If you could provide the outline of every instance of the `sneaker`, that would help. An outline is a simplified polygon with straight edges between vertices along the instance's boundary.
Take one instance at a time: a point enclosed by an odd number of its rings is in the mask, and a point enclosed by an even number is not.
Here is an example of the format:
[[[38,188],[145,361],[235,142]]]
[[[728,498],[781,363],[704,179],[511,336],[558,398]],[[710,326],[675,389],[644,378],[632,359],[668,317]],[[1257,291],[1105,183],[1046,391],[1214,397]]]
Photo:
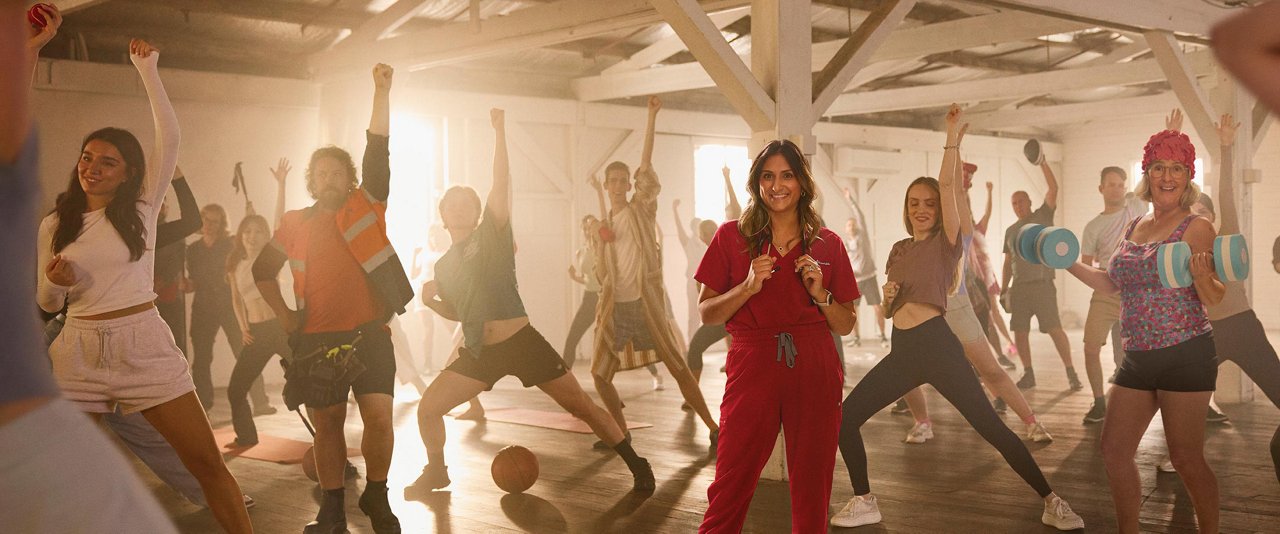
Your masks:
[[[360,509],[370,520],[371,525],[375,534],[398,534],[402,532],[401,524],[391,508],[387,498],[387,492],[385,488],[381,490],[365,490],[360,497],[358,504]]]
[[[1226,415],[1219,411],[1211,404],[1208,408],[1205,421],[1215,423],[1229,423],[1230,421]]]
[[[1161,463],[1157,465],[1158,472],[1167,473],[1177,473],[1176,469],[1173,465],[1170,458],[1166,457]]]
[[[446,487],[451,483],[447,470],[447,466],[437,466],[433,464],[428,464],[424,469],[416,484],[423,485],[429,490],[434,490]]]
[[[1051,436],[1040,422],[1035,422],[1027,425],[1027,430],[1026,439],[1036,443],[1048,443],[1053,441],[1053,437]]]
[[[686,402],[682,402],[681,406],[680,404],[680,409],[683,411],[693,411],[692,407]]]
[[[997,397],[993,403],[993,407],[996,413],[1000,415],[1006,415],[1008,410],[1006,402],[1001,398]]]
[[[278,409],[272,405],[268,405],[260,407],[255,407],[252,414],[254,417],[274,415],[274,414],[278,413]]]
[[[1012,361],[1006,356],[1006,355],[1002,354],[997,357],[998,364],[1006,369],[1011,370],[1016,370],[1017,368],[1016,364]]]
[[[905,443],[916,444],[921,444],[934,437],[931,424],[930,422],[922,422],[914,425],[904,440]]]
[[[894,405],[891,410],[891,415],[905,415],[910,414],[910,409],[905,399],[899,399]]]
[[[1082,518],[1072,511],[1069,505],[1062,499],[1055,494],[1050,501],[1045,503],[1044,511],[1042,515],[1042,523],[1063,531],[1072,530],[1083,529],[1085,526]]]
[[[662,375],[653,375],[653,391],[662,391],[665,389]]]
[[[1016,385],[1019,389],[1030,389],[1036,387],[1036,380],[1034,375],[1031,371],[1027,370],[1017,382]]]
[[[1078,391],[1083,390],[1084,386],[1074,371],[1069,369],[1068,372],[1069,386],[1070,390],[1074,391]]]
[[[256,502],[253,498],[246,494],[243,494],[243,502],[246,509],[251,509],[256,506]]]
[[[656,487],[655,477],[650,464],[646,459],[641,458],[642,465],[633,472],[634,481],[633,486],[633,491],[640,492],[653,492]]]
[[[848,528],[875,524],[881,522],[882,518],[875,497],[872,495],[854,496],[830,521],[831,526]]]
[[[1103,422],[1105,418],[1105,406],[1095,402],[1084,417],[1083,422],[1085,424],[1094,424]]]
[[[881,348],[888,348],[890,347],[890,343],[889,341],[886,337],[882,335],[880,338],[880,344]]]

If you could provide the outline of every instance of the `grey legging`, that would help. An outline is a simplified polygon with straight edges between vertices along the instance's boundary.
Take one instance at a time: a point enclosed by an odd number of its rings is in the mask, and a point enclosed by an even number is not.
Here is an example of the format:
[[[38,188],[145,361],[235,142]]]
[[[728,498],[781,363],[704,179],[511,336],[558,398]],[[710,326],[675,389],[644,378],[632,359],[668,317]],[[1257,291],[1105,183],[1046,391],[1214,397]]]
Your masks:
[[[930,384],[951,403],[980,435],[1000,452],[1010,466],[1043,498],[1053,492],[1031,454],[1016,434],[1005,425],[988,401],[977,378],[964,355],[963,348],[942,317],[936,317],[908,330],[893,328],[891,352],[866,374],[844,401],[839,444],[856,496],[870,493],[866,453],[860,428],[871,416],[920,385]]]
[[[1263,327],[1252,310],[1247,311],[1216,321],[1211,321],[1214,332],[1215,349],[1220,362],[1228,360],[1235,362],[1279,409],[1280,407],[1280,359],[1267,338]],[[1278,481],[1280,481],[1280,429],[1278,429],[1271,443],[1271,453]]]

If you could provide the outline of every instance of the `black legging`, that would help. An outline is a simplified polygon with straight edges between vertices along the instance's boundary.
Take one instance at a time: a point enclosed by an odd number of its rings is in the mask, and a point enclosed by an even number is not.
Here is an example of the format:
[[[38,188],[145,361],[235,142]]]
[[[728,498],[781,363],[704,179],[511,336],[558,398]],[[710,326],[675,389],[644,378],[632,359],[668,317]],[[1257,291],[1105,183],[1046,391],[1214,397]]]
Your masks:
[[[1010,466],[1043,498],[1053,492],[1031,454],[1016,434],[1005,425],[989,403],[978,380],[964,355],[963,348],[942,317],[936,317],[908,330],[893,328],[891,352],[860,381],[844,401],[839,445],[856,495],[870,494],[866,454],[860,428],[870,417],[913,389],[927,383],[931,385],[962,414],[974,429],[1000,452]]]
[[[572,322],[565,344],[564,350],[562,354],[567,368],[572,369],[576,359],[578,345],[585,334],[594,323],[599,297],[599,292],[586,291]]]
[[[214,387],[211,374],[214,341],[218,330],[222,330],[234,356],[240,354],[243,349],[241,332],[228,295],[225,300],[220,295],[210,298],[206,298],[197,293],[193,303],[190,319],[190,340],[192,348],[192,367],[191,372],[197,395],[206,411],[214,405]],[[254,405],[261,407],[270,405],[260,378],[254,384],[251,390]]]
[[[227,391],[232,417],[232,422],[238,441],[245,444],[258,443],[258,437],[248,398],[248,394],[255,381],[260,384],[261,373],[273,356],[278,355],[287,360],[291,354],[287,335],[278,320],[273,319],[265,322],[250,324],[250,333],[253,337],[253,343],[244,347],[237,359],[232,373]]]
[[[691,370],[697,371],[703,369],[703,354],[710,347],[728,336],[726,329],[724,325],[702,325],[694,333],[689,343],[688,352],[686,356],[687,364]]]

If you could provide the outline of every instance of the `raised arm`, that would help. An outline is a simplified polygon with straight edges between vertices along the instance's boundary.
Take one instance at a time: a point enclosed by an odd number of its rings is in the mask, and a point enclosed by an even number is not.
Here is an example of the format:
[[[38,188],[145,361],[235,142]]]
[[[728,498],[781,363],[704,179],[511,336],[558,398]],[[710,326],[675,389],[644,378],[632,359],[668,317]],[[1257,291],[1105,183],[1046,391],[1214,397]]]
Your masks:
[[[1221,146],[1220,157],[1219,194],[1218,198],[1220,227],[1219,234],[1224,235],[1236,234],[1240,232],[1239,218],[1236,210],[1234,192],[1234,183],[1236,179],[1233,162],[1232,149],[1239,123],[1235,122],[1231,114],[1223,114],[1217,126]]]
[[[685,229],[680,216],[679,209],[681,203],[679,199],[673,200],[672,209],[673,218],[679,242],[682,247],[687,247],[690,239],[689,233]]]
[[[362,177],[361,188],[373,199],[379,202],[386,202],[389,196],[391,174],[389,166],[389,95],[392,84],[393,69],[385,64],[376,64],[372,71],[374,86],[374,98],[370,121],[366,136],[367,143],[362,162]]]
[[[277,183],[277,190],[274,210],[273,227],[278,227],[285,211],[286,199],[286,189],[287,177],[292,168],[287,158],[281,157],[275,169],[269,169]]]
[[[130,59],[138,70],[147,93],[152,111],[156,138],[154,148],[151,154],[143,189],[142,197],[148,201],[153,214],[157,212],[174,174],[181,136],[178,121],[171,102],[161,81],[158,70],[159,50],[144,41],[134,38],[130,43]]]
[[[959,155],[959,147],[969,124],[962,122],[962,112],[958,105],[952,104],[946,116],[947,132],[941,168],[939,172],[940,201],[944,232],[949,242],[955,245],[962,230],[959,217],[958,205],[961,201],[963,187],[961,181],[961,161]]]
[[[1218,62],[1228,69],[1249,91],[1274,112],[1280,111],[1280,2],[1266,2],[1225,20],[1214,26],[1210,31],[1212,46]]]
[[[6,38],[17,38],[22,35],[27,35],[25,52],[26,64],[24,71],[26,75],[25,81],[17,76],[5,81],[21,82],[24,86],[28,83],[33,83],[40,52],[56,35],[63,21],[60,11],[55,5],[45,3],[39,5],[38,9],[47,23],[41,28],[36,28],[25,22],[25,17],[19,15],[15,20],[20,22],[24,29],[11,32],[9,28],[4,29]],[[18,5],[25,2],[17,2]]]
[[[983,216],[975,225],[975,229],[985,234],[988,228],[993,206],[993,183],[989,181],[985,183],[987,193]]]
[[[647,103],[648,113],[647,123],[642,152],[641,162],[638,170],[648,170],[651,168],[656,124],[656,116],[662,105],[661,100],[656,96],[650,96]]]
[[[1047,160],[1041,161],[1040,167],[1044,176],[1047,188],[1043,204],[1051,209],[1056,209],[1059,187],[1058,182]]]
[[[730,168],[726,165],[722,170],[727,198],[727,202],[725,212],[725,221],[738,220],[741,216],[742,212],[742,208],[733,185],[730,178]]]
[[[34,79],[33,73],[37,62],[40,49],[54,36],[61,21],[61,16],[54,11],[56,22],[46,13],[50,23],[42,30],[32,30],[23,13],[24,3],[12,0],[0,2],[0,41],[0,115],[0,164],[9,165],[15,163],[26,143],[31,124],[29,105],[30,86]]]
[[[202,222],[198,204],[181,170],[177,168],[171,184],[178,202],[178,206],[181,214],[178,220],[163,223],[157,226],[155,247],[158,249],[165,246],[182,240],[199,230],[202,226]]]
[[[608,213],[605,196],[601,182],[597,175],[593,175],[588,178],[588,184],[595,192],[598,204],[600,220],[604,221],[608,221]]]
[[[503,109],[494,108],[490,110],[491,123],[495,133],[495,149],[493,165],[493,182],[487,198],[486,209],[488,217],[495,217],[494,221],[500,227],[505,225],[510,219],[511,189],[508,153],[505,126],[505,114]]]

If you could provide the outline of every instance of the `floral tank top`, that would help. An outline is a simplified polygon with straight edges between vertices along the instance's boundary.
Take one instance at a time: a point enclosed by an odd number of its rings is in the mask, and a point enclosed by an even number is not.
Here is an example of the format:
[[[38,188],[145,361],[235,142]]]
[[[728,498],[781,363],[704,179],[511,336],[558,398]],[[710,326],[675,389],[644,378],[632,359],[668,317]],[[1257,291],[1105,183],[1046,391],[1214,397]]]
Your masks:
[[[1140,244],[1132,242],[1129,238],[1141,217],[1131,222],[1111,260],[1108,273],[1113,283],[1121,289],[1121,327],[1123,348],[1127,351],[1143,351],[1169,347],[1212,331],[1205,308],[1193,287],[1178,289],[1165,288],[1160,282],[1157,265],[1157,248],[1161,245],[1180,241],[1195,215],[1189,215],[1163,242]]]

